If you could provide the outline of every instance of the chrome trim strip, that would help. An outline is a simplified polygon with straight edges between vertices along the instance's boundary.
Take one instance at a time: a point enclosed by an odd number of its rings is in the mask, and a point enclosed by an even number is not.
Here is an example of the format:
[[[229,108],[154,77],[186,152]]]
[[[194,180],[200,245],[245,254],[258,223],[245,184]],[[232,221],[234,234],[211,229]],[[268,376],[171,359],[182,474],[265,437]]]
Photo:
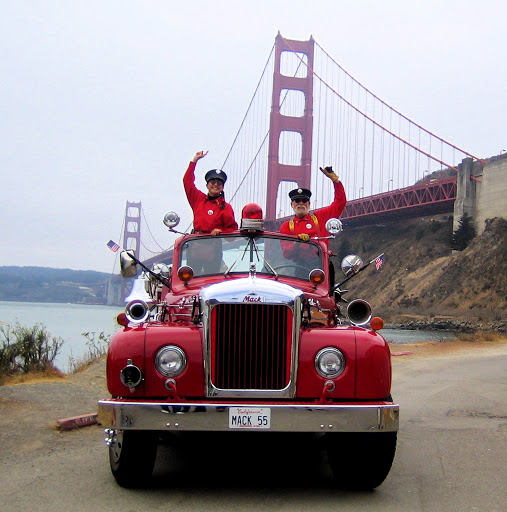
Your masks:
[[[243,407],[248,408],[267,407],[271,409],[271,431],[280,432],[362,432],[397,431],[399,427],[399,404],[383,403],[365,405],[361,404],[307,404],[303,405],[293,404],[236,403],[232,404],[200,403],[142,402],[111,400],[98,401],[98,423],[105,428],[143,430],[178,431],[229,431],[229,407]]]

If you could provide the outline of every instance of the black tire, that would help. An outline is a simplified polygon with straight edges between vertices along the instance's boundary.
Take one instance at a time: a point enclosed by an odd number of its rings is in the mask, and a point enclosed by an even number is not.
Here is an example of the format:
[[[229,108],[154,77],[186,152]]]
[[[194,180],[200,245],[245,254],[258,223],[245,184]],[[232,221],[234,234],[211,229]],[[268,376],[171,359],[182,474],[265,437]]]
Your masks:
[[[326,444],[328,459],[337,487],[346,490],[370,490],[375,488],[383,482],[389,473],[395,454],[397,438],[397,432],[375,432],[371,433],[326,433]]]
[[[115,432],[112,440],[113,442],[109,449],[109,457],[111,470],[114,477],[119,485],[126,488],[135,488],[145,486],[149,481],[154,467],[157,450],[158,440],[158,433],[149,431],[122,431],[120,430]]]

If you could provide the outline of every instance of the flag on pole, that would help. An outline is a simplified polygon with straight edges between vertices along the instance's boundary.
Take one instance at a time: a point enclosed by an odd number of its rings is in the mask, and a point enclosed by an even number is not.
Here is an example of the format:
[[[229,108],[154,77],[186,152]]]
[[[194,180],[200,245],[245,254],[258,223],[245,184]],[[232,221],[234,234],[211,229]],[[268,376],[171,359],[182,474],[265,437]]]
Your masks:
[[[118,244],[117,244],[112,240],[110,240],[107,244],[108,248],[114,252],[118,251],[119,247],[120,248]]]
[[[384,255],[383,253],[374,259],[376,270],[380,270],[382,267],[384,263]]]

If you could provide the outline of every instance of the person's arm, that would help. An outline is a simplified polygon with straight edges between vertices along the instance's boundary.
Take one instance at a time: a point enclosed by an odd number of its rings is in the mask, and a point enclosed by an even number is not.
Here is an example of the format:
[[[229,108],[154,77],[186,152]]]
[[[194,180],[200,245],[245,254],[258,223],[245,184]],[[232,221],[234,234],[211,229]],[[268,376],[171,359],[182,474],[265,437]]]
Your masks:
[[[197,161],[207,155],[208,151],[198,151],[191,160],[183,178],[183,182],[186,196],[192,208],[196,203],[202,196],[207,196],[203,192],[199,191],[195,185],[195,169]]]
[[[330,218],[338,218],[344,210],[346,203],[346,196],[344,188],[339,178],[330,166],[320,169],[327,177],[333,181],[334,193],[334,201],[328,206],[317,210],[313,212],[317,217],[319,221],[319,225],[324,231],[326,221]]]

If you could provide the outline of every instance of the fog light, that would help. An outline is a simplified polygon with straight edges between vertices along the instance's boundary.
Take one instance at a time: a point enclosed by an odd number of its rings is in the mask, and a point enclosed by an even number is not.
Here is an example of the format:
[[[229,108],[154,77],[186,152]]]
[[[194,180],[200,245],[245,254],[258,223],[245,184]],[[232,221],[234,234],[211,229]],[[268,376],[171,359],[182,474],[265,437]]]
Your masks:
[[[315,358],[315,368],[320,375],[326,378],[336,378],[345,370],[345,359],[343,353],[337,349],[332,347],[328,347],[319,351]]]
[[[135,387],[139,385],[142,379],[142,374],[140,369],[136,366],[132,364],[132,360],[129,359],[127,366],[122,369],[120,374],[120,378],[123,384],[128,387],[132,392]]]

